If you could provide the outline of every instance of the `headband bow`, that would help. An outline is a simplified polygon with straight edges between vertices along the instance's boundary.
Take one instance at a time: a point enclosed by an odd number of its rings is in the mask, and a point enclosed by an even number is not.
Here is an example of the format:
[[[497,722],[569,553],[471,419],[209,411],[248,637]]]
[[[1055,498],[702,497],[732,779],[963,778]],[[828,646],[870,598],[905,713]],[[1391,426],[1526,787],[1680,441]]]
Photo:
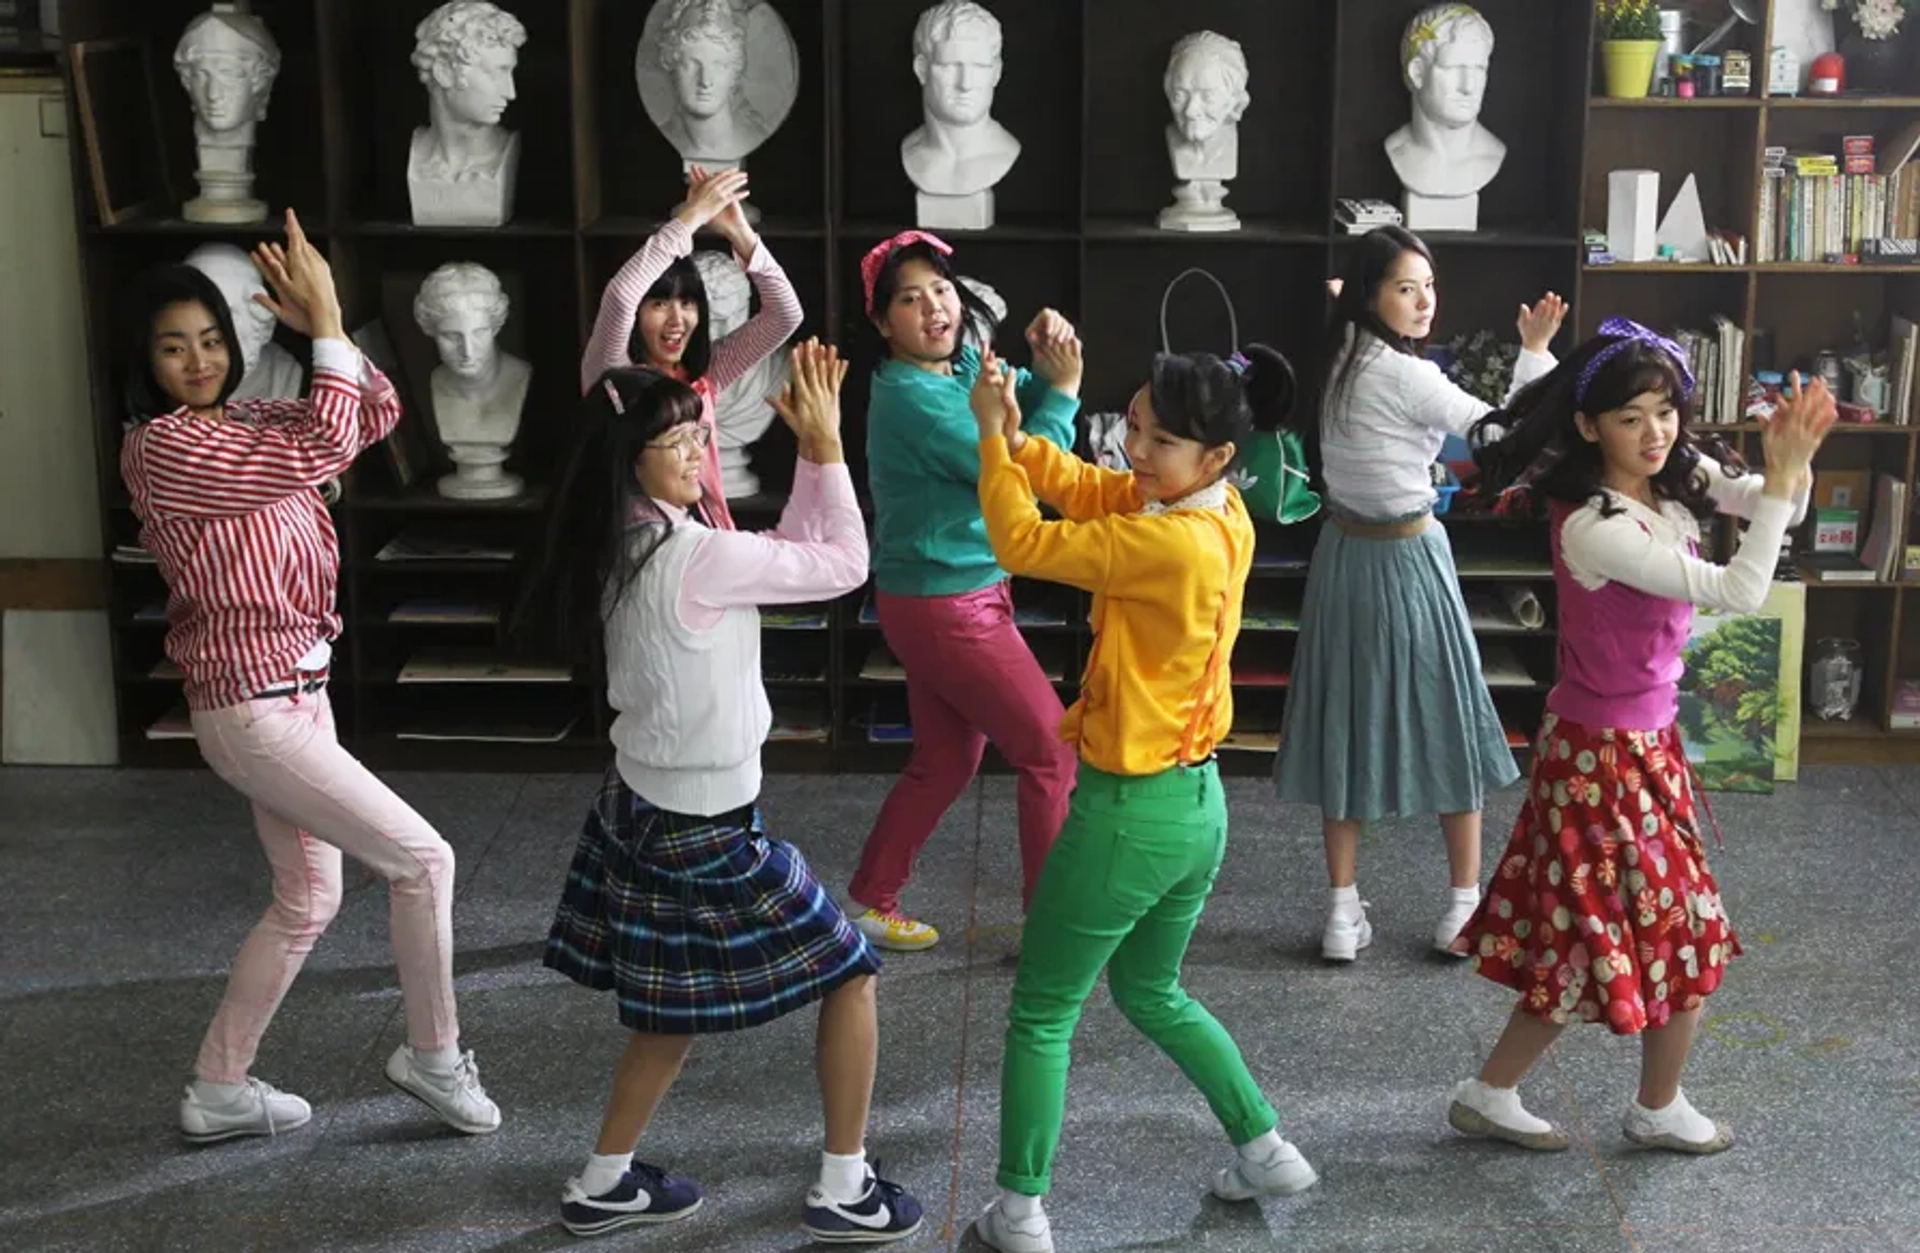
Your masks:
[[[943,255],[951,255],[953,248],[938,236],[916,229],[910,229],[899,233],[869,250],[862,259],[860,265],[866,300],[866,308],[871,311],[875,286],[880,272],[888,257],[897,249],[916,242],[924,242]]]
[[[1599,335],[1614,338],[1588,361],[1577,380],[1575,395],[1576,404],[1583,403],[1591,382],[1605,362],[1634,343],[1642,343],[1654,347],[1667,355],[1678,373],[1682,391],[1681,400],[1689,399],[1695,387],[1695,379],[1690,369],[1685,351],[1675,342],[1631,320],[1618,317],[1608,317],[1598,328]]]

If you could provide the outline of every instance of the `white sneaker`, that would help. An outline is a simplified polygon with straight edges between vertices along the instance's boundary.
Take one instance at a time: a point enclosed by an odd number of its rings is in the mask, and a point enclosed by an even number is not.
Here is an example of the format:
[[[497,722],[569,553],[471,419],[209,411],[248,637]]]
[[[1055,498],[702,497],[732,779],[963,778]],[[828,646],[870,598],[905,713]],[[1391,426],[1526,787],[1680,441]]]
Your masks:
[[[482,1088],[472,1050],[465,1051],[449,1072],[438,1072],[421,1065],[410,1046],[403,1044],[395,1050],[385,1067],[385,1076],[397,1087],[420,1100],[456,1129],[469,1134],[484,1134],[497,1130],[501,1121],[500,1110]]]
[[[1324,961],[1344,963],[1355,961],[1358,951],[1371,944],[1372,930],[1365,914],[1366,902],[1362,901],[1358,912],[1350,915],[1336,910],[1329,913],[1322,940],[1322,956]]]
[[[1452,945],[1479,907],[1478,897],[1474,901],[1467,902],[1453,901],[1436,926],[1433,939],[1433,945],[1436,951],[1452,956],[1464,958],[1468,953],[1454,951]]]
[[[1318,1180],[1317,1174],[1293,1144],[1282,1139],[1279,1151],[1266,1160],[1252,1161],[1238,1154],[1233,1164],[1217,1172],[1212,1187],[1215,1196],[1228,1201],[1241,1201],[1262,1197],[1291,1195],[1312,1187]]]
[[[973,1225],[974,1234],[989,1248],[1004,1253],[1054,1253],[1049,1220],[1043,1209],[1019,1220],[1012,1219],[1003,1211],[999,1200],[994,1200]]]
[[[309,1103],[297,1095],[282,1092],[261,1080],[248,1077],[241,1095],[223,1106],[202,1101],[191,1084],[187,1087],[179,1106],[179,1125],[185,1138],[196,1144],[209,1144],[244,1136],[272,1136],[300,1127],[310,1121],[312,1113]]]

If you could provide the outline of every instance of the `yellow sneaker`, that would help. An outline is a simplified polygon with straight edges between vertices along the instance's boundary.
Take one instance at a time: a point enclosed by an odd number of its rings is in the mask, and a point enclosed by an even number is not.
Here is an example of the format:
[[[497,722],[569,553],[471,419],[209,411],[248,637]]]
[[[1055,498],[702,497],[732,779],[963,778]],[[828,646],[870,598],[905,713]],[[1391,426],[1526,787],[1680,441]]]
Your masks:
[[[939,942],[939,932],[930,925],[896,912],[883,912],[870,908],[850,918],[853,924],[875,947],[889,951],[910,952],[928,950]]]

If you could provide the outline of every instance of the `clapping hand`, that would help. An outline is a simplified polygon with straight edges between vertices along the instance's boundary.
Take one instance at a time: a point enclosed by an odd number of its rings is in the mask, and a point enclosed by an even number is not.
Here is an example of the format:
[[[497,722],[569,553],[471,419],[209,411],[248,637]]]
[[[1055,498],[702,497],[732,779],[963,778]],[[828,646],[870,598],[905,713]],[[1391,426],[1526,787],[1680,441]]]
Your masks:
[[[1014,372],[989,349],[983,358],[980,371],[969,393],[969,403],[978,424],[981,439],[1001,435],[1007,439],[1010,451],[1018,452],[1026,439],[1020,428],[1022,417],[1016,393]]]
[[[792,348],[790,378],[781,392],[767,400],[797,436],[801,458],[821,465],[844,461],[840,432],[841,413],[838,395],[849,364],[838,357],[837,348],[812,338]]]
[[[1073,326],[1063,315],[1049,307],[1040,311],[1026,329],[1025,336],[1034,355],[1034,370],[1048,380],[1056,390],[1070,396],[1077,396],[1082,377],[1083,366],[1081,345]]]
[[[739,206],[748,194],[746,172],[738,168],[711,173],[696,165],[690,169],[687,196],[674,215],[691,230],[696,232],[710,224],[737,246],[753,237]]]
[[[339,301],[328,261],[307,239],[292,208],[286,210],[286,245],[265,241],[254,248],[250,259],[269,289],[252,297],[293,331],[310,338],[345,338]]]
[[[1790,375],[1787,394],[1762,427],[1766,493],[1794,500],[1811,486],[1813,457],[1838,419],[1837,406],[1823,379],[1816,378],[1805,387],[1797,370]]]
[[[1546,354],[1554,337],[1560,330],[1568,309],[1566,302],[1554,292],[1549,291],[1532,306],[1522,303],[1516,323],[1524,350],[1540,354]]]

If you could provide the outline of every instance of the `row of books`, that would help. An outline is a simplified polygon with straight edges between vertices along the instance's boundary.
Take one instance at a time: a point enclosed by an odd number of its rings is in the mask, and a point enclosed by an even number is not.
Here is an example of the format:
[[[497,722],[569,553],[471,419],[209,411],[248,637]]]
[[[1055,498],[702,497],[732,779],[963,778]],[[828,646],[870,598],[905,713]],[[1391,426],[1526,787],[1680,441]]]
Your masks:
[[[1911,262],[1917,260],[1910,245],[1920,234],[1920,177],[1909,162],[1920,143],[1920,122],[1906,122],[1882,144],[1870,135],[1846,135],[1839,151],[1793,151],[1777,146],[1766,149],[1759,198],[1757,257],[1758,262],[1824,263],[1849,258]]]

